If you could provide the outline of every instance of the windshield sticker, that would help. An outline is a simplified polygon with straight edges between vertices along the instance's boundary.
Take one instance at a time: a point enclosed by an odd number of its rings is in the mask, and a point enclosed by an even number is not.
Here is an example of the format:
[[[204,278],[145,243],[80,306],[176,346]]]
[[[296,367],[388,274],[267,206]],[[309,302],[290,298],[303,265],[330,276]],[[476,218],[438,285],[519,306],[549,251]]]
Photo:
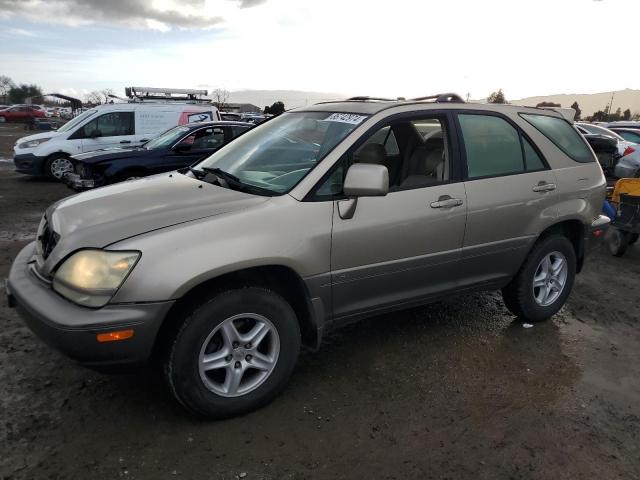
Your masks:
[[[334,113],[324,120],[327,121],[339,122],[357,125],[367,118],[366,116],[362,115],[353,114],[347,113]]]

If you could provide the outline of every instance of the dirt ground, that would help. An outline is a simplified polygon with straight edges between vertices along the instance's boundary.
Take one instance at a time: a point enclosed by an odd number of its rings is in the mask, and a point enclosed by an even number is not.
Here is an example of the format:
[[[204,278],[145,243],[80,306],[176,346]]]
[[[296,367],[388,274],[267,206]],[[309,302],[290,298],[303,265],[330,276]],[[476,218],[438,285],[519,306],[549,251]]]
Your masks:
[[[0,479],[236,479],[338,479],[342,478],[499,479],[639,479],[640,471],[640,247],[634,245],[623,258],[614,258],[601,249],[590,258],[564,310],[549,322],[526,329],[505,310],[497,293],[467,295],[425,307],[373,318],[331,335],[317,352],[304,352],[289,386],[269,407],[242,417],[220,422],[201,422],[187,415],[170,399],[158,377],[149,372],[118,376],[101,375],[76,365],[37,340],[2,299],[0,307]],[[21,133],[15,126],[0,126],[0,281],[7,277],[10,264],[19,249],[33,238],[40,217],[48,204],[71,193],[63,185],[18,175],[9,161],[14,138]]]

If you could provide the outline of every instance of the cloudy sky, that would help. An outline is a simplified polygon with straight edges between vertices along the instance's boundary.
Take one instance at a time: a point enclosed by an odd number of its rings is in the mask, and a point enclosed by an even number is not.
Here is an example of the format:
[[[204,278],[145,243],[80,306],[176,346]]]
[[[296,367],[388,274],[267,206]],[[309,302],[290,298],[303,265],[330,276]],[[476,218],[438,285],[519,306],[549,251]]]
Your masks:
[[[39,84],[47,91],[59,91],[79,95],[95,89],[112,88],[122,95],[124,86],[132,85],[192,88],[204,86],[230,89],[286,89],[391,96],[413,96],[451,90],[478,99],[501,87],[510,98],[556,93],[586,93],[638,87],[638,61],[614,52],[609,41],[630,37],[640,22],[640,0],[197,0],[0,0],[0,73],[19,81]]]

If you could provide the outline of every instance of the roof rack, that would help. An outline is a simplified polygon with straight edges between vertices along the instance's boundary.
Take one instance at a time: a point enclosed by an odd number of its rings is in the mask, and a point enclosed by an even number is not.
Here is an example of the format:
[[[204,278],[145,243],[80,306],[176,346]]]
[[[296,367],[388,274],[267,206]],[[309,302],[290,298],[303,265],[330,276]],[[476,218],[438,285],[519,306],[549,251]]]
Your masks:
[[[416,101],[435,100],[435,103],[465,103],[465,101],[458,95],[454,93],[443,93],[429,96],[419,97],[410,99],[410,101]]]
[[[439,94],[414,98],[408,100],[403,97],[399,97],[395,99],[377,97],[361,96],[350,97],[345,101],[389,101],[387,102],[402,101],[414,102],[432,100],[436,103],[465,103],[465,101],[458,95],[454,93],[442,93]]]
[[[211,103],[211,99],[201,98],[208,94],[207,90],[180,89],[172,88],[138,87],[125,87],[125,92],[130,102],[166,102],[170,101],[188,103]]]
[[[348,101],[396,101],[396,99],[383,98],[379,97],[361,96],[354,96],[356,97],[351,97],[345,100]]]

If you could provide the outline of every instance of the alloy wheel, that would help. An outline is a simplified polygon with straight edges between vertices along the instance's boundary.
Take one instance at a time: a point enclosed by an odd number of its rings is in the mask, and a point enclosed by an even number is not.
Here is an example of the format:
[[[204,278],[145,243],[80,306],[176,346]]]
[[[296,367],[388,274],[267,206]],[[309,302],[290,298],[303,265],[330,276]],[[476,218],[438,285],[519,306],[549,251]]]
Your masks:
[[[71,173],[74,171],[73,164],[70,160],[64,157],[60,157],[53,160],[50,165],[50,170],[52,175],[57,179],[61,179],[65,173]]]
[[[242,313],[226,319],[209,334],[201,347],[198,364],[200,376],[207,389],[223,397],[236,397],[244,395],[256,389],[268,378],[275,368],[280,350],[280,340],[275,326],[264,316],[253,313]]]
[[[567,280],[568,272],[568,265],[566,257],[558,251],[554,251],[544,256],[540,262],[535,272],[533,282],[533,292],[534,298],[537,304],[544,307],[551,305],[559,298],[563,291]]]

